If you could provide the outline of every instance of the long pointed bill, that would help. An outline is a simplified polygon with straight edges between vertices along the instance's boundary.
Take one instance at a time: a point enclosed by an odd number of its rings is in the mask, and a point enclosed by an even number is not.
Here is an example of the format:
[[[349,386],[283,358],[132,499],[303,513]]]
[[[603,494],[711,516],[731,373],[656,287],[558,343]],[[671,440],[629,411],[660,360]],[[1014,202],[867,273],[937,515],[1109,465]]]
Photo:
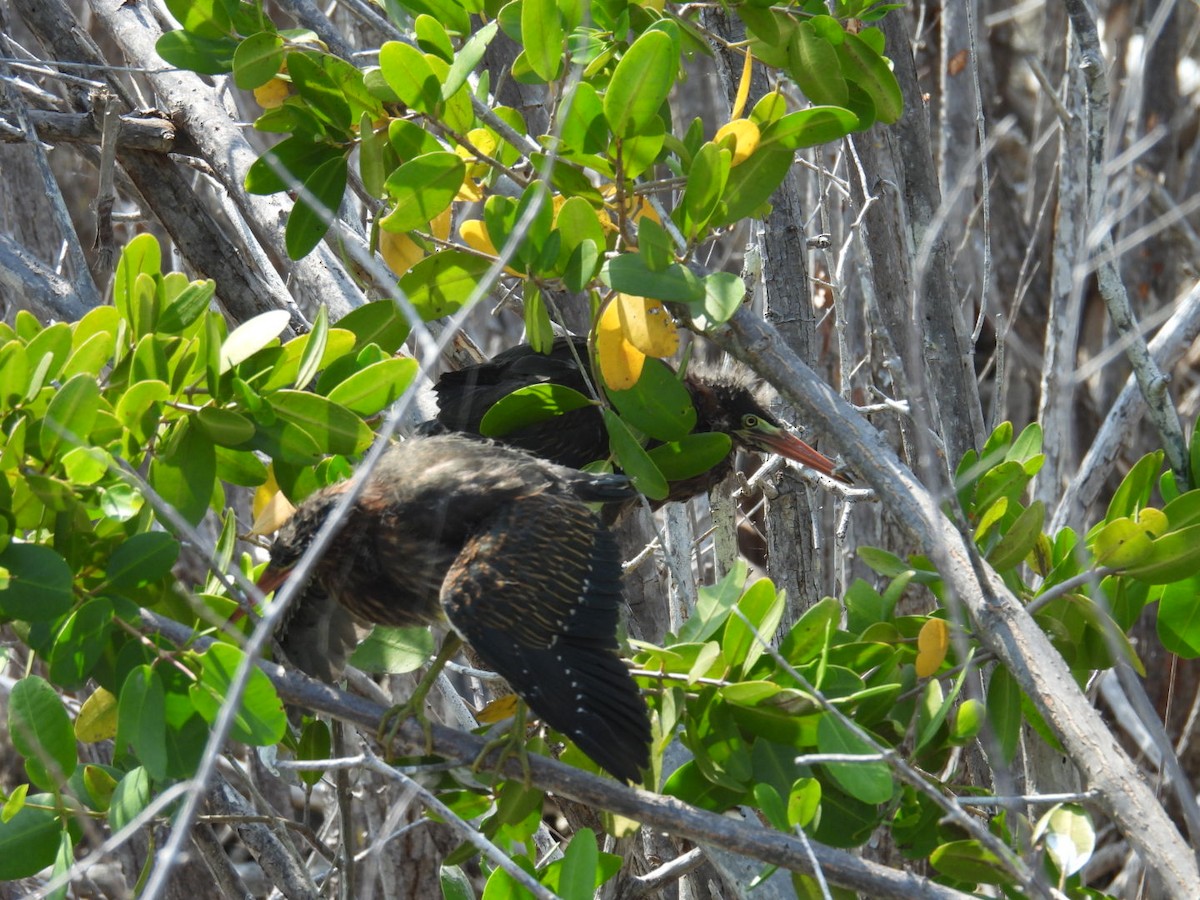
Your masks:
[[[264,595],[276,590],[287,578],[290,572],[290,568],[278,568],[269,564],[257,581],[256,586],[262,591]]]
[[[783,457],[811,468],[845,483],[850,483],[848,478],[836,472],[836,465],[834,461],[784,429],[777,429],[760,422],[758,427],[753,431],[753,442],[763,448]]]

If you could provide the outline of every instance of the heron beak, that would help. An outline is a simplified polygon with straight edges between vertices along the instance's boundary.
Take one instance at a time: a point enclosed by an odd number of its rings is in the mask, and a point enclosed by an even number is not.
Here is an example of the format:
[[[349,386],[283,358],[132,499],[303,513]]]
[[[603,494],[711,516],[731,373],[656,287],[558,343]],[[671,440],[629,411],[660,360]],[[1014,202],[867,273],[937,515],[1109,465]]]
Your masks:
[[[748,443],[808,467],[845,483],[850,483],[848,478],[836,472],[836,465],[835,461],[816,450],[784,429],[759,421],[756,427],[748,433]]]
[[[290,572],[290,568],[281,568],[269,563],[256,583],[256,586],[262,591],[264,595],[269,593],[278,589],[287,578]]]

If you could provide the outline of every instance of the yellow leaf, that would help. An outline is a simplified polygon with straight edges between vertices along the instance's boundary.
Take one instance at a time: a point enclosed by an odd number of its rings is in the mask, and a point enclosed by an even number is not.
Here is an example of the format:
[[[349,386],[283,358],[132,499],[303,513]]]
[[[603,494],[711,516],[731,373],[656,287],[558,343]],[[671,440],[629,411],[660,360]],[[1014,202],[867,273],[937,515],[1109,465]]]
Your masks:
[[[477,721],[481,724],[490,724],[503,721],[514,716],[519,699],[514,693],[499,698],[487,704],[476,717]]]
[[[444,211],[434,218],[430,223],[429,232],[436,238],[443,241],[448,239],[450,233],[452,218],[452,207],[448,207]]]
[[[490,131],[484,128],[471,129],[466,136],[467,141],[471,146],[455,145],[454,152],[470,165],[467,175],[478,178],[487,172],[488,162],[480,162],[480,155],[488,157],[494,157],[497,144],[497,139]]]
[[[288,97],[291,91],[289,82],[279,78],[272,78],[270,81],[254,89],[253,93],[256,101],[263,109],[273,109],[281,106]]]
[[[602,377],[607,386],[614,390],[626,390],[632,388],[640,377],[646,356],[627,340],[621,325],[618,303],[615,299],[606,306],[597,325],[596,349]]]
[[[393,233],[380,229],[380,252],[390,269],[398,276],[402,275],[410,269],[425,256],[425,251],[407,233]]]
[[[677,328],[667,309],[660,301],[618,293],[614,303],[618,309],[619,321],[626,340],[647,356],[664,357],[674,354],[678,348],[679,340]]]
[[[467,174],[454,199],[457,202],[480,202],[483,198],[483,190],[476,179]]]
[[[737,93],[731,114],[731,119],[738,120],[744,110],[748,97],[751,85],[753,62],[752,53],[746,48],[743,69]]]
[[[726,136],[733,135],[733,154],[730,165],[735,166],[742,162],[752,154],[759,144],[761,135],[758,125],[748,119],[736,119],[720,127],[713,141],[719,144]]]
[[[117,728],[117,698],[109,691],[101,687],[95,690],[84,702],[75,721],[74,728],[76,739],[86,743],[93,743],[115,737]]]
[[[459,227],[459,234],[464,243],[473,250],[494,257],[500,255],[491,240],[483,221],[478,219],[471,219],[461,223]],[[507,266],[504,270],[506,274],[521,278],[525,277],[523,273]]]
[[[922,627],[918,636],[918,653],[915,665],[917,677],[927,677],[933,675],[941,665],[947,654],[949,643],[949,631],[946,621],[932,617]]]
[[[295,512],[295,508],[281,491],[276,491],[267,501],[258,512],[249,533],[255,535],[267,535],[276,532],[291,516]]]

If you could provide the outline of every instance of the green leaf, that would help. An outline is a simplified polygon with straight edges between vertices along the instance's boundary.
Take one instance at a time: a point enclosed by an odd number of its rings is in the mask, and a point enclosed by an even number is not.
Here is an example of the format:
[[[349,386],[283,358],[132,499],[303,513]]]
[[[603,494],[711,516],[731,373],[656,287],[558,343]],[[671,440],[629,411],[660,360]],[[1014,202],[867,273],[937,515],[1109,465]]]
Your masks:
[[[480,433],[487,437],[500,437],[511,432],[593,404],[592,400],[574,389],[554,383],[547,383],[527,386],[514,391],[497,401],[485,414],[480,423]]]
[[[1190,577],[1200,572],[1200,523],[1177,531],[1172,531],[1153,540],[1148,553],[1137,564],[1127,568],[1125,574],[1139,581],[1149,584],[1166,584]],[[1143,509],[1142,515],[1150,511]]]
[[[414,123],[405,119],[395,118],[390,121],[388,128],[388,137],[390,145],[400,160],[408,160],[424,154],[439,152],[445,149],[434,136]]]
[[[811,22],[802,21],[797,23],[788,46],[788,71],[804,94],[815,104],[821,105],[844,106],[848,100],[848,88],[835,50],[831,43],[816,30]],[[834,27],[841,30],[841,24],[830,17],[822,17],[831,20]]]
[[[207,436],[215,443],[224,447],[239,447],[254,437],[255,427],[250,419],[230,409],[211,407],[204,407],[197,413],[196,420]]]
[[[402,165],[387,178],[385,187],[393,203],[393,210],[379,221],[380,226],[389,232],[401,233],[424,227],[434,218],[448,208],[462,186],[466,173],[464,160],[455,153],[440,151],[421,155]]]
[[[668,302],[681,302],[688,303],[703,299],[705,295],[704,283],[687,268],[679,264],[673,264],[658,272],[650,271],[642,255],[635,253],[624,253],[606,261],[601,271],[601,279],[616,291],[632,295],[662,300]]]
[[[398,283],[425,322],[455,313],[471,295],[491,266],[488,260],[462,251],[450,249],[440,251],[416,264]]]
[[[427,53],[432,54],[447,62],[453,62],[454,50],[446,31],[439,20],[427,14],[419,14],[413,23],[414,31],[418,46]]]
[[[321,65],[319,55],[312,51],[296,51],[286,54],[287,71],[297,91],[319,118],[333,127],[338,134],[347,134],[353,120],[350,106],[343,92]]]
[[[18,681],[12,688],[8,702],[8,729],[14,747],[25,759],[26,773],[33,784],[44,789],[57,791],[63,782],[74,770],[77,763],[76,743],[69,716],[57,692],[51,684],[38,676],[29,676]]]
[[[602,412],[609,435],[611,449],[621,467],[630,478],[637,490],[651,499],[662,500],[668,496],[668,484],[622,419],[610,409],[604,408]]]
[[[821,789],[820,782],[815,778],[807,777],[797,779],[793,784],[788,798],[787,811],[788,824],[792,827],[807,827],[816,815],[820,805],[821,795]]]
[[[887,61],[858,35],[846,33],[842,43],[835,48],[845,78],[863,91],[873,103],[878,121],[891,125],[899,118],[903,110],[903,100],[899,84]]]
[[[676,68],[675,46],[670,36],[661,31],[646,31],[634,41],[615,68],[604,98],[604,110],[612,132],[618,138],[627,138],[646,132],[665,101],[674,83]]]
[[[885,803],[891,799],[895,790],[895,785],[889,768],[886,763],[878,761],[865,761],[861,763],[825,763],[825,767],[836,782],[853,797],[864,803],[871,804]],[[851,730],[835,714],[825,713],[818,723],[818,750],[827,754],[874,755],[878,752]]]
[[[404,104],[421,113],[433,116],[441,99],[441,85],[423,53],[414,47],[398,41],[388,41],[380,48],[379,60],[382,73],[387,83]]]
[[[215,291],[215,282],[211,279],[192,282],[170,302],[159,318],[156,331],[166,334],[175,334],[181,332],[196,321],[208,308]]]
[[[705,641],[724,625],[742,593],[742,587],[748,575],[748,566],[740,558],[722,580],[715,585],[704,586],[699,589],[695,610],[680,629],[679,640],[683,642]]]
[[[131,770],[121,779],[113,793],[109,809],[109,823],[114,834],[136,819],[149,804],[152,798],[150,783],[150,775],[144,767],[140,766]]]
[[[100,392],[95,375],[82,373],[73,377],[56,392],[48,405],[39,435],[39,443],[43,459],[50,461],[55,459],[64,445],[69,447],[85,445],[89,434],[96,420],[101,401]]]
[[[87,601],[80,607],[69,615],[57,634],[49,653],[50,674],[55,683],[67,687],[78,687],[83,685],[105,650],[113,623],[113,602],[105,597],[99,597]]]
[[[764,147],[760,141],[760,145],[750,157],[731,169],[723,197],[724,212],[719,211],[709,223],[711,227],[726,225],[758,213],[782,182],[793,164],[794,154],[779,144]]]
[[[1188,659],[1200,658],[1200,575],[1166,585],[1162,590],[1156,620],[1158,635],[1167,651]]]
[[[152,487],[189,523],[196,525],[208,510],[215,486],[215,456],[213,443],[186,419],[178,423],[166,443],[166,449],[151,461],[149,480]]]
[[[729,617],[721,644],[725,658],[732,668],[744,674],[749,672],[765,650],[764,641],[772,644],[774,632],[782,619],[784,608],[784,593],[776,591],[772,582],[765,578],[757,581],[746,590],[737,605],[745,620],[735,612]]]
[[[709,330],[725,323],[733,316],[741,305],[746,295],[746,287],[742,278],[732,273],[724,272],[716,272],[704,277],[705,298],[701,301],[696,301],[689,304],[689,311],[695,327],[704,330]]]
[[[148,665],[140,665],[130,671],[121,688],[118,707],[118,726],[116,742],[116,753],[123,753],[127,745],[132,745],[135,754],[151,778],[166,777],[168,756],[166,743],[165,698],[163,684],[156,671]]]
[[[251,664],[249,675],[231,731],[232,738],[252,745],[265,746],[276,743],[282,738],[287,728],[287,721],[282,704],[269,678],[259,669]],[[242,651],[230,645],[217,643],[210,646],[201,656],[202,672],[200,681],[189,688],[189,693],[198,711],[210,724],[215,722],[227,695],[235,673],[244,658]]]
[[[397,309],[395,303],[389,298],[368,303],[350,312],[336,322],[339,328],[351,331],[356,336],[355,349],[358,350],[371,343],[377,344],[384,353],[392,354],[398,350],[408,336],[409,326],[407,322]]]
[[[54,811],[54,798],[48,794],[29,798],[30,802],[39,801],[45,803],[50,808],[39,808],[27,804],[7,820],[0,820],[0,881],[13,881],[34,876],[54,862],[58,850],[62,825]]]
[[[235,85],[242,90],[252,90],[265,84],[279,73],[283,60],[283,38],[275,31],[263,31],[245,38],[238,46],[234,54],[232,63]]]
[[[402,674],[418,670],[430,659],[434,651],[434,641],[431,629],[424,627],[402,627],[376,626],[354,651],[349,660],[351,664],[367,672],[377,674]]]
[[[282,141],[258,159],[250,166],[245,179],[246,190],[253,194],[270,194],[286,190],[290,191],[305,183],[318,169],[334,160],[344,158],[344,152],[334,145],[324,141],[314,141],[310,135],[299,134]]]
[[[1020,565],[1033,549],[1041,535],[1045,519],[1045,504],[1039,500],[1033,503],[1021,513],[1005,533],[1003,537],[987,555],[988,560],[992,566],[998,570],[1002,570]]]
[[[328,309],[323,304],[318,310],[311,331],[306,337],[295,377],[295,384],[303,389],[310,384],[321,367],[324,358],[329,336]]]
[[[564,30],[556,0],[523,0],[521,7],[521,34],[525,57],[531,69],[545,83],[556,79],[562,67]]]
[[[694,158],[688,177],[682,201],[683,214],[682,229],[685,237],[692,239],[699,235],[715,212],[729,177],[732,153],[709,142],[704,144]],[[652,220],[645,218],[643,222]]]
[[[448,75],[442,85],[442,98],[446,99],[454,95],[466,82],[470,74],[480,62],[498,29],[497,23],[493,20],[477,30],[454,56]]]
[[[1130,518],[1119,518],[1108,522],[1095,535],[1091,543],[1091,548],[1098,564],[1115,568],[1123,568],[1134,565],[1139,565],[1148,560],[1152,549],[1152,536],[1140,523]]]
[[[315,719],[304,726],[297,744],[297,760],[309,761],[327,759],[331,757],[332,740],[329,727],[323,720]],[[302,782],[310,786],[317,784],[324,775],[324,770],[302,770],[297,773]]]
[[[344,156],[338,156],[321,165],[304,182],[305,192],[298,198],[288,219],[285,229],[285,243],[290,259],[297,260],[303,258],[318,244],[335,218],[344,193],[347,181],[347,161]],[[307,200],[310,195],[316,204]]]
[[[81,446],[68,451],[62,458],[62,465],[68,481],[77,486],[93,485],[100,481],[114,463],[111,457],[105,451],[95,447],[85,447]]]
[[[395,163],[395,159],[388,159],[391,155],[385,131],[374,127],[369,113],[363,112],[360,117],[359,130],[360,139],[359,158],[360,175],[366,190],[372,197],[382,196],[384,183],[389,170]]]
[[[280,418],[302,429],[312,437],[325,452],[344,455],[356,455],[371,445],[374,435],[361,419],[352,412],[327,398],[301,391],[282,390],[276,392],[268,398],[269,405]]]
[[[1033,841],[1042,843],[1061,873],[1068,877],[1081,870],[1094,853],[1096,842],[1095,829],[1086,810],[1074,804],[1057,805],[1045,813],[1034,828]]]
[[[443,24],[448,31],[463,36],[470,34],[471,24],[467,11],[479,12],[483,9],[478,3],[465,4],[456,0],[389,0],[389,8],[391,2],[397,2],[398,6],[408,11],[410,15],[425,14],[433,17]]]
[[[673,772],[664,782],[662,790],[663,795],[674,797],[695,806],[715,812],[723,812],[742,801],[745,792],[717,784],[705,777],[695,759],[685,763]]]
[[[350,376],[335,386],[328,394],[329,400],[361,416],[371,416],[386,408],[402,396],[416,377],[418,366],[416,360],[407,358],[389,358],[370,365]]]
[[[590,900],[595,896],[596,882],[596,873],[599,857],[595,833],[590,828],[583,828],[575,833],[566,849],[558,884],[557,894],[565,900]]]
[[[961,840],[943,844],[936,848],[930,856],[930,863],[941,873],[957,880],[973,883],[1006,884],[1011,883],[1012,875],[1007,867],[992,851],[986,848],[978,840]]]
[[[235,56],[239,42],[233,38],[207,38],[181,30],[164,33],[156,42],[155,49],[159,56],[172,66],[206,75],[224,74],[233,70]]]
[[[841,604],[832,598],[827,597],[810,607],[793,626],[780,644],[779,651],[792,665],[803,665],[815,659],[828,645],[831,635],[836,629],[841,616]]]
[[[1109,504],[1105,519],[1107,523],[1118,518],[1130,516],[1147,504],[1155,477],[1161,469],[1164,453],[1160,450],[1145,455],[1130,469],[1115,492]]]
[[[531,278],[524,283],[524,315],[526,338],[530,346],[539,353],[549,353],[552,348],[555,337],[547,305],[541,289]]]
[[[701,475],[726,459],[732,450],[732,442],[727,434],[716,432],[700,432],[686,435],[678,441],[668,442],[649,449],[648,455],[669,482],[681,481]]]
[[[290,319],[289,313],[285,310],[271,310],[254,317],[238,326],[224,341],[220,348],[220,374],[224,373],[267,346],[288,326]]]
[[[848,110],[837,106],[818,106],[790,113],[768,126],[762,133],[759,152],[782,147],[790,152],[840,139],[858,129],[860,124],[858,117]]]
[[[50,547],[12,541],[0,553],[0,569],[7,573],[4,586],[0,591],[0,617],[32,622],[53,620],[68,611],[74,602],[72,573],[64,558]]]
[[[108,589],[123,592],[155,582],[169,575],[179,555],[180,549],[178,541],[172,536],[164,532],[149,532],[131,536],[119,545],[110,558],[106,573]]]
[[[1004,760],[1009,763],[1014,757],[1020,735],[1020,728],[1022,720],[1021,695],[1020,688],[1006,669],[996,668],[989,679],[986,699],[988,720],[996,733]]]
[[[639,381],[630,389],[621,391],[609,390],[608,395],[614,406],[626,423],[653,438],[662,441],[676,441],[681,439],[695,427],[696,415],[691,396],[687,388],[667,365],[654,358],[646,358]]]
[[[12,340],[0,347],[0,404],[10,407],[25,397],[29,387],[29,363],[25,348],[19,340]]]
[[[97,333],[75,348],[65,364],[60,374],[61,379],[68,379],[79,374],[86,374],[97,377],[103,368],[111,362],[115,346],[115,336],[107,333]]]

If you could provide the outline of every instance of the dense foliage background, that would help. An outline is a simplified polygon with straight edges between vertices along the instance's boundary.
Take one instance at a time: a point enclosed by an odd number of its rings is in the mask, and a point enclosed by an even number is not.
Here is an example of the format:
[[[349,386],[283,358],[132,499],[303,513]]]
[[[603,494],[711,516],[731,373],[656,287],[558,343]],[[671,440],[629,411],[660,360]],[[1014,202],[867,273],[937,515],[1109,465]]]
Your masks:
[[[1196,10],[1178,4],[905,6],[865,2],[718,5],[538,0],[347,0],[324,11],[305,0],[7,1],[0,8],[0,429],[0,697],[6,712],[0,771],[0,890],[7,896],[213,896],[414,896],[1195,896],[1200,817],[1195,799],[1200,505],[1193,343],[1199,328]],[[376,443],[407,432],[428,413],[429,379],[524,339],[546,348],[557,325],[590,336],[600,397],[535,396],[496,411],[492,428],[576,402],[603,402],[614,459],[650,499],[719,450],[657,358],[735,356],[778,390],[773,409],[846,464],[855,486],[754,459],[704,499],[623,516],[630,656],[655,718],[654,762],[643,792],[615,784],[571,746],[554,760],[467,769],[483,741],[467,734],[489,688],[462,670],[441,682],[432,758],[414,722],[398,735],[404,767],[385,765],[372,738],[382,707],[406,696],[434,644],[429,632],[377,631],[358,650],[343,694],[266,663],[284,602],[247,615],[265,537],[313,489],[346,478]],[[530,748],[553,757],[563,742],[544,734]]]

